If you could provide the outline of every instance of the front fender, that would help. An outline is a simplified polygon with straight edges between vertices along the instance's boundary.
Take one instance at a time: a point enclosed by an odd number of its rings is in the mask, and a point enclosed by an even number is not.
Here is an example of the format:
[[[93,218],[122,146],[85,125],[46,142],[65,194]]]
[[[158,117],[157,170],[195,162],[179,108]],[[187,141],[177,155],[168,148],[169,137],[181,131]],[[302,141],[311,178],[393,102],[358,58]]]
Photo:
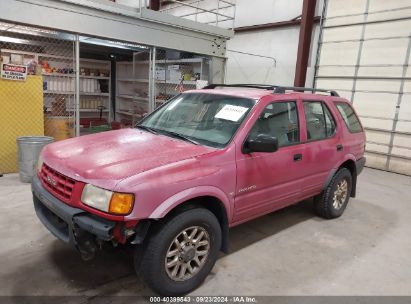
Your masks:
[[[149,218],[156,219],[162,218],[166,216],[169,212],[179,205],[189,200],[200,197],[205,196],[211,196],[216,198],[222,202],[225,208],[227,216],[228,221],[230,224],[232,217],[232,212],[233,198],[229,196],[220,189],[214,186],[199,186],[187,189],[186,189],[172,196],[167,199],[161,204],[150,214]]]

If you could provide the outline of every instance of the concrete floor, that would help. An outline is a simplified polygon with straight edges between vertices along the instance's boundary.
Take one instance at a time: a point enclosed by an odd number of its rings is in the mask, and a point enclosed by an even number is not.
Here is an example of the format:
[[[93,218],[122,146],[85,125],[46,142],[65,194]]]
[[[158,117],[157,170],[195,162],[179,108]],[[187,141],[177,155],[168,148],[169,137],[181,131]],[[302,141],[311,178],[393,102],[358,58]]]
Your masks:
[[[411,295],[411,177],[403,176],[366,168],[359,179],[358,197],[351,201],[344,215],[340,219],[327,221],[314,216],[311,210],[312,202],[307,201],[234,228],[231,232],[231,253],[220,257],[211,275],[193,295]],[[123,249],[102,253],[92,262],[83,262],[79,255],[54,238],[41,224],[34,213],[29,185],[20,183],[16,174],[0,177],[0,229],[2,233],[0,251],[0,295],[80,295],[90,298],[100,295],[146,295],[151,293],[135,275],[132,264],[132,251]]]

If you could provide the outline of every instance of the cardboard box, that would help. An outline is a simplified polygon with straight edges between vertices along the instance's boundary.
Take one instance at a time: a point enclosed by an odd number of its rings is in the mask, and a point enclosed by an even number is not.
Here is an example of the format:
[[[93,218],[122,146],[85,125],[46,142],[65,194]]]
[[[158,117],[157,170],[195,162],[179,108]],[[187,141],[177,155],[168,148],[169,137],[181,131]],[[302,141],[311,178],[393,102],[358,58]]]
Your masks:
[[[179,70],[180,69],[180,65],[170,65],[166,68],[169,70]]]
[[[164,70],[156,70],[155,73],[155,79],[160,80],[165,80],[166,78],[166,71]]]
[[[177,81],[181,80],[182,76],[182,72],[179,70],[169,70],[168,73],[169,75],[168,79],[172,81]]]

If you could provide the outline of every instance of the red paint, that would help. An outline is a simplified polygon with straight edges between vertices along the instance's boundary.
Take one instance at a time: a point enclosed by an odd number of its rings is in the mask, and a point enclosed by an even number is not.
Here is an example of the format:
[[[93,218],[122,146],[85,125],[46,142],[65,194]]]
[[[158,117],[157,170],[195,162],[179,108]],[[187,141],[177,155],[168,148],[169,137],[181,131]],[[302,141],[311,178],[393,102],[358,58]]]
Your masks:
[[[127,239],[123,232],[123,223],[119,223],[121,222],[117,223],[113,230],[112,234],[115,240],[122,244],[125,244]]]
[[[130,228],[141,219],[163,217],[176,206],[192,198],[203,196],[212,196],[220,200],[226,209],[229,225],[232,226],[320,193],[330,173],[348,159],[355,161],[363,157],[365,137],[364,132],[352,134],[348,131],[342,118],[334,105],[335,101],[348,102],[343,98],[301,93],[273,94],[268,90],[248,89],[195,90],[198,94],[207,93],[217,93],[252,98],[258,101],[237,132],[233,140],[222,150],[193,144],[161,135],[156,135],[137,129],[125,129],[84,136],[50,144],[43,149],[42,156],[45,163],[61,174],[76,181],[69,204],[105,218],[126,223],[125,227]],[[300,143],[292,146],[284,147],[273,153],[261,153],[243,154],[241,149],[250,129],[262,111],[270,102],[296,100],[299,113],[300,135]],[[127,216],[116,216],[107,214],[84,205],[80,202],[81,192],[86,182],[113,191],[134,193],[136,198],[133,211]],[[302,100],[322,100],[327,106],[337,123],[337,131],[333,137],[317,141],[307,141],[304,110]],[[303,159],[297,162],[293,162],[293,154],[303,154]],[[344,144],[344,152],[336,152],[337,144]],[[121,230],[120,223],[115,231],[120,241]],[[255,188],[241,192],[240,189],[246,188],[255,184]]]

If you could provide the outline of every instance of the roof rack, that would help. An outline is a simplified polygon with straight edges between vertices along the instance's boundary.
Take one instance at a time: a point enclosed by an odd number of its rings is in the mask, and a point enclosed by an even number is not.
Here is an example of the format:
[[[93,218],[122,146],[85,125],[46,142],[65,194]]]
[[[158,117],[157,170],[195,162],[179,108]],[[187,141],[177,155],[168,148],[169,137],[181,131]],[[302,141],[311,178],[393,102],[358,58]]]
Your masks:
[[[286,86],[271,85],[263,84],[211,84],[207,86],[202,89],[214,89],[217,87],[235,87],[250,88],[254,88],[268,90],[273,90],[273,93],[279,94],[283,94],[287,91],[301,91],[299,92],[309,91],[313,93],[318,92],[323,92],[330,93],[331,96],[339,97],[339,95],[336,91],[332,90],[321,89],[313,88],[300,87]]]
[[[269,90],[274,90],[276,86],[263,84],[211,84],[207,86],[202,89],[214,89],[217,87],[236,87],[249,88],[253,88]]]
[[[339,97],[339,95],[336,91],[332,90],[320,89],[315,88],[299,87],[295,87],[289,86],[291,87],[283,86],[275,86],[274,91],[274,93],[281,94],[285,93],[285,91],[289,90],[294,91],[298,91],[302,92],[307,91],[311,91],[312,93],[319,92],[323,92],[330,93],[331,96]]]

